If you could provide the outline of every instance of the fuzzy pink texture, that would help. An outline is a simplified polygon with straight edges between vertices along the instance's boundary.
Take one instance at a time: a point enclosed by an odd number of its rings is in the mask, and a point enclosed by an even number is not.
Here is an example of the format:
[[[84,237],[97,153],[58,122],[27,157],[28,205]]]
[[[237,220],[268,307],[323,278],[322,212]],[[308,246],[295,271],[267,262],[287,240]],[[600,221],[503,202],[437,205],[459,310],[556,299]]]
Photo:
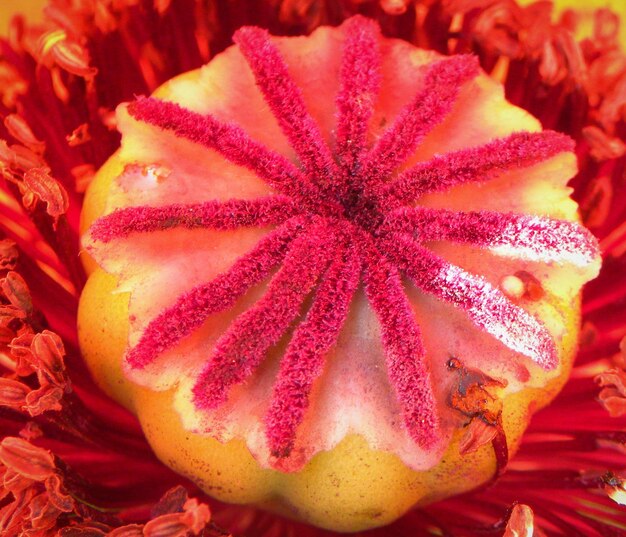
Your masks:
[[[307,111],[301,92],[289,74],[288,68],[280,53],[270,39],[268,32],[259,28],[245,27],[235,33],[234,40],[247,60],[254,74],[257,84],[296,154],[305,173],[312,183],[321,185],[324,190],[338,174],[338,169],[330,149],[323,139],[319,127]]]
[[[565,135],[551,131],[544,131],[536,133],[522,132],[513,134],[505,138],[495,140],[482,146],[465,149],[437,156],[426,162],[417,165],[401,174],[382,188],[381,196],[384,201],[391,203],[408,204],[429,193],[443,191],[459,184],[488,181],[503,171],[530,166],[552,157],[561,152],[574,150],[574,141]]]
[[[268,440],[271,452],[278,457],[287,455],[293,447],[297,429],[303,418],[309,403],[309,395],[314,382],[323,370],[325,355],[336,342],[343,324],[347,316],[352,298],[360,280],[362,262],[357,245],[344,239],[315,293],[314,301],[304,320],[297,329],[282,359],[270,406],[265,417]]]
[[[332,231],[326,224],[311,226],[306,233],[294,239],[281,268],[272,279],[265,295],[250,309],[238,317],[216,344],[211,359],[207,363],[193,389],[194,401],[199,408],[216,408],[226,399],[228,388],[235,383],[239,383],[252,374],[266,355],[269,349],[278,342],[301,311],[301,306],[328,263],[328,251],[336,247]]]
[[[247,226],[276,226],[251,252],[237,260],[227,272],[185,294],[150,323],[125,358],[132,368],[143,368],[202,325],[210,314],[228,309],[254,285],[268,278],[278,265],[264,296],[234,321],[218,341],[193,388],[193,400],[199,410],[215,408],[227,399],[230,387],[247,379],[291,327],[295,328],[285,351],[264,422],[268,444],[275,458],[288,457],[309,404],[311,388],[324,369],[324,357],[336,342],[360,283],[380,323],[387,372],[403,415],[404,425],[412,439],[426,450],[439,439],[440,422],[420,331],[400,277],[407,274],[419,288],[463,310],[475,325],[546,369],[557,367],[556,345],[544,325],[484,280],[444,261],[419,243],[434,240],[451,240],[488,248],[509,247],[555,261],[570,261],[580,254],[585,264],[598,252],[593,237],[576,224],[543,218],[488,212],[461,213],[410,206],[425,193],[445,190],[462,183],[489,180],[503,172],[536,164],[572,147],[571,139],[556,133],[519,133],[473,148],[436,156],[397,175],[396,169],[407,160],[431,130],[442,122],[454,107],[463,85],[479,74],[476,58],[459,56],[435,62],[425,69],[421,88],[370,148],[367,135],[381,81],[380,31],[375,22],[357,16],[346,23],[337,112],[335,148],[328,147],[276,45],[264,30],[243,27],[235,37],[259,88],[297,156],[298,164],[252,140],[242,129],[153,98],[140,98],[127,107],[131,117],[220,153],[226,159],[254,172],[275,190],[277,195],[250,201],[237,200],[161,207],[129,207],[97,220],[90,231],[93,240],[105,242],[124,239],[127,235],[177,227],[231,229]],[[310,306],[302,312],[309,296]]]
[[[520,257],[530,257],[536,260],[561,262],[568,259],[569,254],[575,253],[576,257],[580,258],[580,264],[586,264],[592,261],[599,253],[595,239],[590,232],[576,223],[534,216],[486,211],[458,212],[420,207],[407,208],[403,207],[389,214],[385,223],[386,230],[414,235],[415,239],[421,242],[443,240],[469,244],[489,248],[508,247]]]
[[[341,84],[336,100],[337,114],[338,119],[335,146],[335,151],[347,175],[346,183],[350,182],[349,177],[360,177],[357,168],[367,149],[367,141],[368,124],[372,116],[381,81],[380,66],[381,61],[379,46],[380,29],[375,21],[354,18],[346,21],[347,33],[340,78]]]
[[[458,97],[463,84],[478,75],[479,71],[477,58],[470,56],[458,55],[439,61],[430,66],[425,75],[422,87],[413,100],[403,108],[391,126],[382,135],[364,158],[363,170],[359,174],[371,185],[376,186],[388,180],[394,170],[410,156],[432,129],[442,122],[451,110]]]
[[[265,279],[272,269],[282,261],[287,254],[288,245],[302,228],[305,219],[296,217],[271,232],[250,252],[236,261],[230,270],[204,285],[200,285],[179,297],[175,304],[165,310],[148,325],[137,345],[128,351],[125,359],[133,367],[142,368],[154,361],[161,353],[175,345],[182,339],[201,326],[208,316],[232,307],[238,298],[244,294],[254,285]]]
[[[398,270],[374,244],[370,244],[366,251],[366,259],[365,288],[368,299],[378,318],[381,325],[383,344],[385,350],[388,373],[403,411],[405,425],[411,437],[423,447],[427,448],[435,444],[439,436],[439,425],[435,398],[432,390],[429,373],[424,360],[424,349],[419,326],[415,320],[411,305],[404,291]]]
[[[229,161],[247,168],[252,171],[276,190],[315,211],[327,213],[329,204],[337,210],[337,205],[323,199],[320,191],[300,169],[286,158],[253,140],[238,126],[221,122],[209,115],[201,115],[186,109],[177,104],[150,98],[141,97],[128,105],[128,111],[134,118],[159,127],[164,130],[173,132],[176,136],[187,139],[216,151]]]
[[[498,339],[508,347],[529,357],[544,369],[554,369],[558,364],[558,351],[550,334],[543,324],[520,307],[514,304],[500,291],[480,276],[473,275],[445,261],[428,250],[406,235],[391,235],[382,247],[389,258],[423,290],[465,311],[475,324]]]
[[[198,204],[174,204],[163,207],[131,207],[119,209],[96,221],[90,228],[92,238],[106,243],[112,240],[125,237],[132,233],[157,231],[177,227],[189,229],[199,228],[224,230],[245,227],[260,227],[280,224],[296,215],[296,209],[288,198],[281,196],[274,196],[253,200],[231,200],[224,202],[211,201]]]

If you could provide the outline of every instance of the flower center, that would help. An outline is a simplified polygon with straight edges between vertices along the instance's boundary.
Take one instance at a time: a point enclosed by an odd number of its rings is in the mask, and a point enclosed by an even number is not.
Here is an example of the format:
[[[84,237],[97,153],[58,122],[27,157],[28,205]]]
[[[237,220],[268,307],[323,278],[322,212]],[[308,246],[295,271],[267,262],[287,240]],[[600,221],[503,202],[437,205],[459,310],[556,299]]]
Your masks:
[[[384,214],[380,209],[377,203],[363,192],[363,189],[353,185],[348,191],[339,201],[344,209],[343,214],[343,218],[361,228],[370,234],[375,235],[377,231],[381,226],[384,220]]]
[[[337,124],[333,151],[312,118],[279,50],[264,30],[244,27],[235,37],[259,88],[296,156],[297,163],[254,140],[241,127],[153,98],[140,98],[127,107],[132,118],[214,151],[230,162],[249,169],[272,188],[272,194],[263,198],[156,207],[126,207],[100,219],[90,228],[92,238],[106,243],[133,234],[179,227],[227,230],[248,227],[271,228],[265,237],[221,275],[186,292],[151,321],[125,359],[131,370],[141,370],[202,326],[210,315],[229,309],[256,284],[269,279],[265,296],[234,320],[221,336],[192,388],[191,401],[201,412],[216,409],[227,400],[230,388],[247,380],[288,331],[295,326],[281,363],[264,423],[271,453],[280,459],[290,455],[316,379],[323,373],[325,356],[336,343],[360,283],[379,321],[386,369],[411,439],[428,451],[440,440],[440,423],[421,333],[400,275],[405,275],[421,290],[462,310],[476,326],[548,371],[557,367],[558,353],[553,338],[541,321],[513,302],[483,277],[466,272],[423,246],[430,241],[452,241],[497,250],[540,262],[570,262],[582,266],[595,262],[598,248],[590,234],[574,223],[516,214],[447,211],[416,205],[422,196],[468,183],[482,182],[507,170],[529,166],[573,148],[571,140],[554,132],[516,133],[480,146],[437,156],[398,172],[425,139],[452,111],[463,87],[479,74],[478,65],[473,57],[457,56],[431,63],[425,70],[419,91],[401,110],[394,121],[372,141],[368,136],[380,85],[379,30],[374,22],[356,16],[347,23],[337,105]]]

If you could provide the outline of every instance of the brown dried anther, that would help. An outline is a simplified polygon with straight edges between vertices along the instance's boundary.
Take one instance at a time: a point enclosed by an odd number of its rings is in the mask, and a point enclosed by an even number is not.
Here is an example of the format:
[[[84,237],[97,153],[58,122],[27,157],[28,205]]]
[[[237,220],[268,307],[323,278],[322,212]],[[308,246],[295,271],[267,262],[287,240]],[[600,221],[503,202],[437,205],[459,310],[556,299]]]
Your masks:
[[[16,267],[19,254],[15,242],[9,239],[0,240],[0,271],[10,270],[14,270]]]
[[[167,491],[153,509],[151,518],[146,524],[129,524],[113,528],[103,525],[95,526],[88,521],[80,524],[69,526],[59,531],[58,536],[63,537],[97,537],[101,535],[109,537],[185,537],[190,535],[219,536],[225,535],[211,524],[211,514],[207,505],[189,497],[187,492],[181,485]]]
[[[22,277],[17,273],[9,270],[3,278],[0,278],[0,345],[7,346],[12,343],[14,339],[33,332],[33,325],[35,324],[34,311],[30,294]]]
[[[506,468],[509,457],[508,447],[505,433],[501,423],[502,403],[500,398],[492,395],[491,390],[496,390],[506,386],[506,382],[494,379],[480,371],[466,368],[458,358],[451,358],[448,363],[449,369],[457,374],[457,379],[448,397],[448,403],[451,407],[470,419],[464,435],[460,440],[459,449],[461,454],[468,454],[488,443],[492,443],[496,462],[496,470],[492,479],[493,482],[500,477]]]
[[[613,359],[615,367],[608,370],[596,376],[595,381],[602,389],[598,395],[599,400],[611,417],[620,417],[626,415],[626,338],[623,338],[620,347],[620,351]]]
[[[611,369],[597,376],[595,381],[603,388],[599,393],[598,397],[601,403],[613,418],[626,415],[626,371],[618,369]]]
[[[542,77],[543,82],[549,86],[555,86],[564,82],[565,84],[574,87],[587,83],[587,67],[580,46],[571,33],[563,29],[554,30],[551,40],[545,42],[539,70]]]
[[[211,519],[210,509],[206,504],[200,503],[195,499],[189,498],[186,490],[181,485],[168,490],[152,510],[152,518],[143,528],[143,535],[148,536],[157,536],[166,535],[170,537],[182,537],[191,531],[195,535],[199,534],[209,523]]]
[[[63,358],[65,353],[62,342],[58,336],[52,332],[46,330],[38,334],[28,334],[15,338],[11,346],[11,352],[16,361],[16,374],[23,377],[27,377],[35,373],[40,388],[30,390],[26,395],[22,410],[26,411],[30,416],[36,416],[50,410],[61,410],[61,400],[64,394],[70,391],[70,384],[65,369]]]
[[[33,311],[33,306],[29,290],[23,278],[16,272],[10,271],[0,282],[0,288],[4,297],[8,300],[10,304],[22,314],[29,317]]]
[[[90,66],[89,52],[76,41],[69,37],[65,31],[61,30],[56,30],[44,34],[40,36],[38,46],[38,57],[46,66],[51,67],[55,65],[72,74],[88,79],[92,79],[97,73],[97,69]]]
[[[598,127],[594,126],[588,126],[583,129],[582,133],[584,138],[590,146],[590,155],[598,161],[604,161],[619,158],[626,154],[626,145],[623,141],[616,137],[610,136]]]
[[[70,147],[73,147],[81,145],[91,140],[91,137],[89,131],[89,126],[87,123],[83,123],[76,128],[70,135],[66,136],[66,139]]]
[[[16,410],[22,410],[26,405],[26,398],[30,391],[30,387],[16,380],[0,377],[0,406],[4,406]]]
[[[15,437],[5,437],[0,444],[0,461],[7,469],[11,470],[19,475],[32,481],[43,482],[54,474],[55,470],[55,463],[52,454],[47,450],[37,447],[22,439]]]
[[[41,202],[45,208],[45,212],[57,222],[58,218],[67,212],[69,206],[68,193],[58,180],[53,177],[45,162],[39,154],[25,146],[19,145],[8,145],[4,140],[0,140],[0,175],[10,182],[16,185],[22,197],[22,205],[30,212],[35,211]]]
[[[519,37],[523,27],[523,12],[521,8],[513,3],[500,1],[496,1],[482,11],[474,23],[473,34],[478,42],[494,54],[500,54],[510,58],[515,58],[521,56],[523,52],[523,47]],[[459,8],[465,3],[459,3]]]
[[[34,167],[40,167],[45,166],[45,161],[38,155],[26,147],[21,145],[13,145],[9,146],[4,140],[0,140],[0,170],[5,179],[17,183],[20,181],[24,171]]]
[[[458,358],[451,358],[448,362],[448,368],[457,374],[457,379],[448,398],[448,404],[468,418],[479,418],[489,425],[499,426],[502,409],[501,399],[490,393],[491,389],[505,388],[507,382],[494,379],[480,371],[466,368]]]
[[[466,428],[465,432],[459,443],[459,452],[462,456],[476,451],[481,447],[493,441],[498,433],[498,428],[495,426],[488,423],[481,419],[472,418],[472,419]]]
[[[196,499],[190,499],[185,504],[182,512],[166,514],[153,519],[144,525],[142,534],[146,537],[185,537],[190,532],[197,536],[210,520],[210,510],[206,504],[199,504]]]

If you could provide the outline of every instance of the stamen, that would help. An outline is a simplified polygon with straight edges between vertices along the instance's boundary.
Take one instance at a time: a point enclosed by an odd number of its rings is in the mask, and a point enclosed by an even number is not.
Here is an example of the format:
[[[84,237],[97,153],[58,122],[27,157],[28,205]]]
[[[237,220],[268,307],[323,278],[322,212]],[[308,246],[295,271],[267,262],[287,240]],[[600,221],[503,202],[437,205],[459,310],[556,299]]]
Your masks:
[[[225,401],[229,387],[241,382],[251,375],[265,357],[270,347],[276,344],[286,332],[293,321],[299,314],[303,302],[310,292],[328,263],[334,241],[332,232],[327,225],[314,225],[293,241],[282,268],[272,279],[266,293],[256,305],[238,317],[216,344],[213,354],[201,373],[193,389],[193,399],[197,407],[203,409],[215,408]]]
[[[352,299],[360,278],[362,260],[354,243],[340,248],[336,258],[330,265],[322,281],[316,290],[314,301],[305,319],[295,332],[281,363],[270,406],[265,418],[266,430],[270,450],[275,456],[282,457],[288,456],[293,447],[297,430],[309,405],[309,396],[313,383],[323,371],[324,357],[337,340],[340,331],[347,316]]]
[[[451,110],[459,95],[463,83],[478,75],[478,63],[475,57],[458,55],[438,62],[429,68],[425,76],[422,88],[416,96],[400,113],[389,129],[385,131],[367,156],[362,175],[369,183],[375,185],[385,182],[394,169],[408,158],[432,129],[442,122]]]
[[[449,241],[468,243],[487,248],[499,255],[543,262],[570,263],[579,267],[587,266],[598,259],[599,253],[596,241],[591,233],[576,223],[535,216],[483,211],[466,213],[421,207],[397,209],[388,217],[385,226],[393,231],[412,234],[421,242],[434,241]]]
[[[160,354],[169,349],[202,325],[209,315],[232,307],[236,300],[253,286],[263,280],[276,265],[283,259],[287,252],[287,247],[294,237],[301,232],[307,221],[301,217],[291,219],[262,239],[253,250],[238,259],[228,271],[218,276],[210,282],[198,286],[180,296],[173,305],[165,310],[149,323],[136,346],[129,350],[126,356],[127,363],[133,368],[144,368],[155,360]]]
[[[177,104],[152,98],[140,97],[128,105],[128,113],[136,119],[172,132],[177,136],[217,151],[229,161],[249,169],[280,193],[304,203],[308,207],[314,208],[316,212],[323,212],[331,203],[322,199],[320,191],[305,177],[299,169],[283,156],[267,148],[262,144],[253,140],[237,125],[221,123],[210,115],[201,115],[184,108]]]
[[[381,61],[378,41],[380,34],[380,27],[372,20],[357,16],[345,23],[346,40],[344,46],[341,73],[341,87],[336,99],[337,115],[336,153],[346,172],[353,173],[359,159],[364,153],[366,148],[368,123],[374,111],[374,106],[380,87],[380,65]]]
[[[425,354],[419,328],[408,300],[403,289],[398,272],[372,244],[367,252],[365,271],[365,288],[368,299],[378,318],[382,331],[382,338],[389,378],[397,396],[403,412],[405,425],[412,439],[425,449],[434,445],[440,437],[437,405],[432,389],[430,375],[424,363]]]
[[[513,350],[529,357],[541,367],[549,371],[558,366],[558,353],[554,342],[550,334],[543,324],[525,311],[508,300],[504,294],[481,277],[470,274],[460,268],[448,263],[406,236],[396,234],[382,244],[386,254],[423,290],[463,310],[475,324]]]
[[[277,48],[272,42],[267,31],[257,27],[243,27],[235,33],[234,40],[239,46],[253,72],[258,85],[280,126],[298,157],[302,166],[310,180],[315,181],[324,188],[330,185],[332,178],[337,175],[337,168],[329,147],[323,138],[318,125],[308,112],[300,90],[293,80],[283,58]]]
[[[460,150],[435,157],[404,172],[394,181],[382,189],[384,198],[401,204],[413,202],[425,194],[443,191],[457,185],[477,181],[486,182],[505,172],[530,166],[539,163],[560,153],[574,150],[573,140],[567,136],[551,131],[534,133],[522,132],[513,134],[505,138],[498,139],[478,147]]]
[[[124,238],[133,233],[144,233],[176,228],[196,229],[201,228],[226,230],[244,227],[261,227],[280,224],[296,215],[296,209],[287,197],[280,196],[272,196],[253,200],[229,200],[224,202],[212,201],[195,204],[174,204],[162,207],[139,206],[120,209],[95,221],[90,228],[91,239],[107,243],[114,239]]]

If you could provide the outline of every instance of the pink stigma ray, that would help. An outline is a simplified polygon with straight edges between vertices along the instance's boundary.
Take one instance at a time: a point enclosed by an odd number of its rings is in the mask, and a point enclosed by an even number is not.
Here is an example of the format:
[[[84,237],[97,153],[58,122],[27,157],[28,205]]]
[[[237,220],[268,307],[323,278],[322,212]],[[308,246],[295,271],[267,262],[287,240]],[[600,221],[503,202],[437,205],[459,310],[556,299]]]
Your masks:
[[[270,150],[261,144],[253,140],[238,126],[222,123],[211,116],[198,114],[173,103],[150,98],[141,97],[128,105],[128,111],[135,119],[148,123],[166,131],[170,131],[178,137],[186,139],[216,151],[229,161],[247,168],[280,193],[312,207],[319,211],[322,206],[328,212],[327,203],[322,200],[321,193],[296,166],[283,156]]]
[[[341,328],[347,316],[351,301],[360,280],[362,262],[355,244],[345,244],[338,249],[336,258],[331,262],[322,281],[316,291],[314,301],[304,320],[297,329],[282,359],[270,406],[265,417],[266,431],[271,452],[278,457],[283,457],[289,454],[295,441],[297,429],[303,419],[309,404],[309,394],[315,380],[323,371],[324,357],[336,342]]]
[[[484,278],[470,274],[460,268],[448,263],[406,236],[392,235],[385,245],[385,251],[408,276],[423,290],[463,310],[474,323],[513,350],[527,356],[547,371],[558,366],[558,353],[554,342],[549,332],[539,321],[506,298],[504,294],[487,282]]]
[[[438,155],[402,172],[395,171],[412,155],[427,135],[453,112],[464,84],[472,84],[479,71],[476,58],[461,55],[433,63],[425,69],[421,87],[372,146],[367,139],[381,84],[380,31],[375,22],[357,16],[342,26],[345,37],[337,106],[337,134],[332,144],[325,140],[273,39],[264,30],[243,27],[235,38],[255,78],[257,86],[293,148],[297,163],[251,139],[239,126],[187,110],[180,105],[151,98],[140,98],[127,107],[132,118],[218,153],[231,162],[252,171],[275,191],[272,195],[253,200],[210,201],[196,204],[122,208],[96,221],[90,231],[90,241],[105,243],[128,240],[130,236],[173,228],[230,230],[246,227],[270,228],[260,242],[225,272],[179,296],[173,304],[150,321],[126,356],[129,369],[144,369],[204,324],[210,315],[231,309],[251,288],[269,279],[264,296],[230,324],[203,365],[192,389],[193,402],[200,412],[218,407],[228,398],[230,389],[248,379],[279,343],[286,346],[264,421],[265,433],[271,454],[279,459],[288,457],[297,443],[297,434],[309,407],[312,388],[323,372],[326,356],[336,343],[360,284],[379,322],[386,369],[408,436],[424,450],[435,449],[441,426],[419,326],[402,284],[401,275],[407,275],[420,289],[463,311],[475,326],[548,371],[558,366],[556,344],[543,324],[479,276],[468,273],[433,254],[423,244],[434,240],[467,243],[501,254],[547,262],[590,264],[599,252],[594,238],[578,225],[549,218],[482,211],[464,213],[414,206],[421,196],[466,183],[491,180],[503,173],[535,165],[573,148],[571,139],[553,132],[513,134],[478,147]]]
[[[410,203],[429,193],[443,191],[457,185],[478,181],[482,182],[490,180],[504,172],[526,167],[539,163],[560,153],[574,150],[573,140],[562,134],[551,131],[534,133],[526,132],[516,133],[475,148],[464,149],[435,157],[402,173],[393,181],[384,186],[384,199],[392,198],[397,203]]]
[[[307,110],[301,92],[289,74],[287,65],[266,31],[255,27],[243,27],[235,33],[234,40],[239,46],[255,76],[257,83],[280,126],[296,153],[305,172],[312,182],[322,182],[322,186],[328,186],[326,179],[337,175],[337,167],[330,150],[323,138],[318,126]]]
[[[309,228],[308,232],[294,239],[281,269],[272,279],[266,293],[256,305],[238,317],[223,336],[218,341],[210,359],[206,365],[193,389],[194,401],[199,408],[216,408],[227,398],[227,389],[234,384],[241,382],[251,375],[266,355],[269,349],[279,341],[295,318],[299,315],[302,304],[310,292],[328,263],[333,251],[334,238],[330,229],[325,225],[314,225]]]
[[[371,244],[366,255],[365,286],[367,297],[380,322],[382,333],[382,340],[385,351],[388,374],[402,408],[406,428],[413,440],[426,449],[435,444],[439,436],[439,423],[435,398],[431,386],[429,373],[424,363],[425,352],[419,327],[415,320],[413,311],[403,289],[398,270]]]
[[[419,242],[440,241],[449,241],[470,244],[490,249],[503,255],[543,262],[565,262],[584,267],[600,254],[593,234],[575,223],[542,217],[485,211],[463,213],[422,207],[397,209],[390,214],[385,223],[385,230],[410,234]]]
[[[174,305],[164,311],[149,323],[148,327],[143,332],[139,342],[127,353],[126,360],[131,367],[144,368],[156,359],[160,354],[176,345],[179,341],[201,326],[209,315],[228,309],[253,286],[263,280],[269,273],[286,256],[288,245],[297,234],[301,232],[306,220],[300,216],[287,222],[264,237],[254,249],[244,256],[238,259],[230,269],[207,284],[201,285],[180,296]]]
[[[246,227],[260,227],[280,224],[297,214],[289,198],[281,196],[272,196],[253,200],[231,200],[223,202],[212,201],[196,204],[175,204],[162,207],[139,206],[119,209],[95,222],[89,230],[92,238],[107,243],[115,239],[125,238],[132,233],[141,233],[159,231],[175,228],[198,229],[196,228],[225,230]]]
[[[363,174],[374,185],[385,182],[396,168],[410,156],[433,128],[442,122],[452,109],[458,97],[463,84],[479,74],[478,63],[475,57],[460,55],[441,60],[429,67],[425,75],[422,89],[415,97],[400,113],[389,129],[385,131],[365,158]]]
[[[353,175],[361,157],[366,153],[368,124],[373,113],[381,82],[380,65],[381,61],[378,43],[380,32],[378,25],[373,21],[357,16],[347,22],[347,35],[341,71],[341,87],[336,99],[337,114],[338,118],[335,150],[347,175]]]

